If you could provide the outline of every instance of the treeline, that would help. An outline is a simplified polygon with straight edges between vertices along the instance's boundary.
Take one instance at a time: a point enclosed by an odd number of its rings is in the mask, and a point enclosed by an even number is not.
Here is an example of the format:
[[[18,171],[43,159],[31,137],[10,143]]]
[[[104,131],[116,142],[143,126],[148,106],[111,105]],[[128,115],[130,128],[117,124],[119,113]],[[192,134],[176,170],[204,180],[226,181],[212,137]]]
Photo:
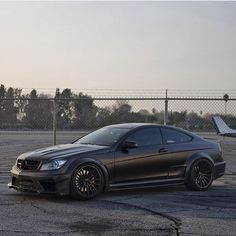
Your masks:
[[[158,123],[163,124],[163,120],[164,114],[163,110],[159,110],[155,107],[150,111],[144,108],[134,112],[132,105],[130,105],[129,101],[121,100],[115,101],[113,105],[105,106],[107,101],[100,101],[101,105],[90,96],[82,93],[76,94],[69,89],[64,89],[63,91],[57,90],[55,96],[56,100],[57,120],[57,127],[62,130],[65,129],[71,130],[84,129],[89,130],[111,124],[129,122],[139,122]],[[52,99],[50,101],[51,96],[43,94],[38,94],[37,90],[33,89],[29,94],[22,94],[22,89],[12,88],[5,89],[4,85],[1,85],[0,90],[0,129],[7,130],[51,130],[53,126],[53,119],[54,103]],[[199,114],[195,112],[181,111],[183,112],[174,112],[170,111],[168,115],[168,124],[173,125],[195,131],[206,131],[213,130],[213,126],[211,120],[212,114]],[[236,127],[236,117],[232,115],[223,116],[232,127]]]

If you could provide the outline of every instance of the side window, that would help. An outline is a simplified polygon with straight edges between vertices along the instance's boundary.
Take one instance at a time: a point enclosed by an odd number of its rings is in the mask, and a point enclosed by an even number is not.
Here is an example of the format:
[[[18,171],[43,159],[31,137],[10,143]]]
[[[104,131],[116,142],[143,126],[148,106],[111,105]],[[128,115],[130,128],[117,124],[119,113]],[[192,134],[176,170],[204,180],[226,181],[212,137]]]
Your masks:
[[[155,128],[149,127],[151,128],[146,128],[139,130],[132,134],[126,139],[129,140],[134,141],[138,144],[139,148],[140,146],[144,146],[155,145],[162,144],[162,138],[160,130],[160,128]]]
[[[177,143],[181,143],[188,142],[192,140],[192,137],[182,132],[175,130],[167,128],[162,128],[163,142],[167,144]]]

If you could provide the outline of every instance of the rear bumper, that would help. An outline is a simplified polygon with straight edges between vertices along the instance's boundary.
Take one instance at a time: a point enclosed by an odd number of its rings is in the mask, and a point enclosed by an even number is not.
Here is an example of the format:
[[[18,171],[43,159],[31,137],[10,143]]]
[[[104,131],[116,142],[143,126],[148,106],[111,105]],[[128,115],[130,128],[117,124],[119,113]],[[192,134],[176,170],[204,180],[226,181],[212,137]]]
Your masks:
[[[214,179],[216,179],[224,175],[225,173],[226,164],[223,160],[223,162],[215,163],[214,168],[215,172],[215,176]]]
[[[11,171],[12,177],[12,181],[8,184],[9,188],[12,188],[17,190],[20,191],[32,192],[40,194],[52,194],[65,195],[69,194],[70,190],[70,182],[71,176],[69,175],[64,174],[60,174],[56,171],[49,171],[45,172],[35,171],[21,171],[16,167],[14,166]]]

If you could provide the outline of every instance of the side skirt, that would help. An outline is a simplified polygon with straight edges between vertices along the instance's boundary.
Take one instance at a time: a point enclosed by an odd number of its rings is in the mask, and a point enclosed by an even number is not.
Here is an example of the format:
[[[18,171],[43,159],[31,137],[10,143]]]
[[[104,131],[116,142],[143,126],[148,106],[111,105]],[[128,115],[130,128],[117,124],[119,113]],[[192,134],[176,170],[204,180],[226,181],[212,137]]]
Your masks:
[[[108,191],[116,190],[129,189],[143,188],[147,188],[161,186],[179,185],[185,184],[184,183],[184,178],[173,178],[173,179],[155,180],[143,181],[127,182],[123,183],[111,184],[110,185],[108,189]]]

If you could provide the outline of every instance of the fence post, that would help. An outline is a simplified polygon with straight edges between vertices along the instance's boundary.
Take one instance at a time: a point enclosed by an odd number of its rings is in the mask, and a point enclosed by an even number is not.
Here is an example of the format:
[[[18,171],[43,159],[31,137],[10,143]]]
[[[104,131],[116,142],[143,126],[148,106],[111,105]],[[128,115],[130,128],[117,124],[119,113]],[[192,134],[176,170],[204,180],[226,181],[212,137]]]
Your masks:
[[[166,125],[168,121],[168,98],[167,94],[168,96],[167,92],[167,88],[166,90],[165,103],[164,118],[164,125]]]
[[[56,145],[56,140],[57,124],[57,102],[56,98],[54,98],[53,103],[53,145]]]

